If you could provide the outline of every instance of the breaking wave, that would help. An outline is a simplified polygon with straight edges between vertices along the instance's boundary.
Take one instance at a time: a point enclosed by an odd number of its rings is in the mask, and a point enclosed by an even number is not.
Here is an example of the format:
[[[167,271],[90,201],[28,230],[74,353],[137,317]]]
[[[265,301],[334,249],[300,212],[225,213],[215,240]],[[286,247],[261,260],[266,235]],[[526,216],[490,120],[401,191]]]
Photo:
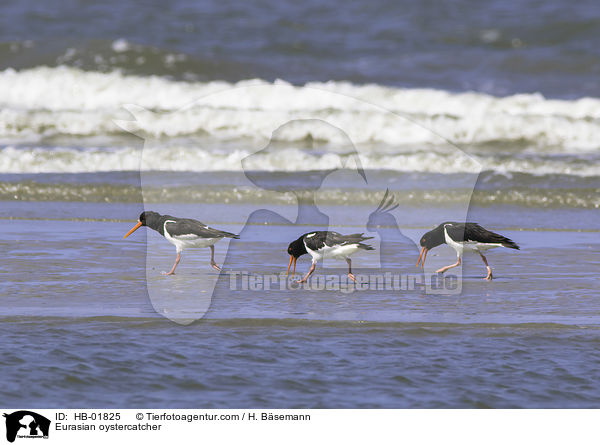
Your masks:
[[[394,146],[447,144],[446,140],[458,144],[513,144],[540,152],[566,153],[596,151],[600,145],[600,99],[550,100],[539,94],[522,94],[500,97],[474,92],[456,93],[431,89],[407,89],[374,85],[356,85],[346,82],[309,83],[303,86],[294,86],[281,80],[271,83],[257,79],[231,83],[223,81],[199,82],[174,81],[163,77],[126,75],[118,71],[103,73],[61,66],[54,68],[40,67],[19,71],[10,69],[0,72],[0,138],[5,140],[13,138],[40,140],[58,135],[91,136],[127,133],[114,120],[132,118],[123,108],[123,104],[133,104],[151,110],[135,123],[139,130],[154,137],[205,134],[221,139],[242,138],[269,138],[278,123],[307,117],[320,118],[346,131],[354,143],[381,143]],[[298,141],[310,138],[336,143],[336,135],[323,129],[312,129],[309,122],[292,126],[277,136],[286,141]]]

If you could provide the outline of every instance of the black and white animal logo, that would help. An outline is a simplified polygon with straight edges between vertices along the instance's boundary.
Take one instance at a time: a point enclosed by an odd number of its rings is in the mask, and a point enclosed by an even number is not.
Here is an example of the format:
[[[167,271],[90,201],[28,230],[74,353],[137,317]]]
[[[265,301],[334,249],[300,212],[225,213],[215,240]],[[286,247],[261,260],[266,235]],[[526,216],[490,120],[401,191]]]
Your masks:
[[[3,414],[6,419],[6,437],[9,442],[14,442],[17,437],[22,438],[48,438],[51,421],[45,417],[34,412],[22,410],[23,411],[17,411],[10,414]]]

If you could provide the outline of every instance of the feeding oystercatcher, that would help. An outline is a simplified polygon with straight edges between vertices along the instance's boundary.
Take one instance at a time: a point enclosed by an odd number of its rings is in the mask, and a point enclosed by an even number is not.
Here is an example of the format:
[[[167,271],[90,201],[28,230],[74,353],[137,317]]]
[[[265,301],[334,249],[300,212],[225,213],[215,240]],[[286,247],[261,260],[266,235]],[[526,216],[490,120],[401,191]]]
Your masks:
[[[515,242],[503,236],[488,230],[475,223],[468,223],[445,222],[434,229],[424,234],[419,242],[422,247],[417,266],[418,267],[422,259],[421,267],[423,268],[428,251],[435,247],[445,243],[454,249],[457,253],[457,262],[436,271],[436,273],[443,273],[449,269],[460,265],[463,252],[466,251],[476,252],[480,255],[487,269],[486,281],[493,278],[491,269],[486,258],[482,252],[495,247],[505,247],[519,250],[520,248]]]
[[[140,227],[145,226],[155,230],[165,237],[171,244],[175,245],[177,254],[175,262],[170,272],[164,274],[167,275],[172,275],[180,260],[182,251],[186,248],[210,247],[211,253],[211,266],[219,272],[221,269],[214,260],[214,244],[224,238],[230,238],[239,239],[238,235],[212,228],[201,222],[193,219],[183,218],[179,218],[168,215],[160,215],[158,212],[146,211],[141,213],[137,224],[124,235],[123,239],[125,239]]]
[[[375,250],[370,246],[361,242],[374,237],[366,237],[361,233],[346,235],[331,231],[317,231],[304,234],[290,244],[287,251],[290,255],[290,261],[288,266],[287,273],[289,276],[289,270],[293,262],[293,275],[295,275],[295,268],[297,259],[308,252],[312,257],[312,264],[306,276],[297,282],[300,283],[306,282],[315,269],[317,261],[326,258],[332,258],[345,259],[349,268],[348,273],[348,277],[355,282],[357,282],[351,270],[351,261],[349,256],[359,250]]]

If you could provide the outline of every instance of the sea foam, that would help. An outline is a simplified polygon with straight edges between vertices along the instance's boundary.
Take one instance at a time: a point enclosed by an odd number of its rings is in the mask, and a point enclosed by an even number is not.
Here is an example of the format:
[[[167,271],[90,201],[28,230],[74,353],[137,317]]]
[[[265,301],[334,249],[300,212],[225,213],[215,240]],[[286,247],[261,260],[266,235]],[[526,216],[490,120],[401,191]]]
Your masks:
[[[4,140],[15,138],[33,140],[58,135],[92,136],[125,132],[112,121],[123,116],[123,104],[133,104],[154,111],[142,124],[142,130],[153,136],[180,136],[204,133],[221,139],[242,138],[270,138],[274,122],[298,119],[309,113],[347,131],[354,143],[381,143],[390,145],[445,144],[449,141],[456,144],[517,143],[542,152],[585,152],[597,150],[600,145],[600,99],[584,98],[573,100],[550,100],[538,94],[520,94],[501,98],[474,92],[455,93],[431,89],[407,89],[373,85],[356,85],[345,82],[309,83],[303,86],[294,86],[283,81],[269,82],[257,79],[231,83],[222,81],[204,82],[182,82],[154,76],[142,77],[122,74],[116,71],[107,73],[89,72],[67,67],[39,67],[22,71],[6,70],[0,73],[0,138]],[[278,136],[284,140],[295,141],[309,137],[336,143],[336,136],[297,125],[293,130]]]

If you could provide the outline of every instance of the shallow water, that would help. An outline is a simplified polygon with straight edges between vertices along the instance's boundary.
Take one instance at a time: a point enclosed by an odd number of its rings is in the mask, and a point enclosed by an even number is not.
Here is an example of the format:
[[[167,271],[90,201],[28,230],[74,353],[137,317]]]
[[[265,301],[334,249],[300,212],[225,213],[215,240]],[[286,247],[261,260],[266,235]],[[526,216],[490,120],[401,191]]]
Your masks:
[[[2,263],[4,297],[1,318],[3,364],[9,371],[1,394],[7,405],[116,407],[128,406],[215,407],[596,407],[600,401],[598,381],[600,302],[596,278],[600,257],[597,229],[581,232],[575,220],[560,229],[511,230],[516,221],[535,220],[541,211],[504,212],[506,229],[496,228],[522,244],[522,251],[494,250],[487,255],[497,277],[491,284],[480,279],[486,271],[478,258],[466,257],[461,294],[431,295],[418,289],[410,291],[358,290],[353,292],[304,290],[231,290],[229,276],[223,272],[207,314],[200,320],[185,326],[167,320],[152,307],[146,286],[158,282],[172,289],[182,285],[193,302],[198,295],[191,290],[203,274],[218,276],[208,266],[208,250],[186,250],[176,276],[162,277],[159,270],[169,270],[175,250],[157,234],[139,232],[126,240],[120,239],[133,223],[72,220],[1,220],[7,262]],[[272,242],[252,238],[252,232],[230,247],[230,260],[225,263],[225,271],[246,270],[252,273],[283,273],[287,263],[285,247],[278,238],[293,239],[305,227],[271,227]],[[418,250],[409,243],[396,244],[396,264],[386,263],[390,270],[412,274]],[[354,258],[356,272],[374,273],[380,266],[379,252],[368,252]],[[161,255],[156,268],[146,269],[145,236],[156,240]],[[239,231],[241,224],[235,222],[244,212],[230,208],[228,223],[219,221],[222,228]],[[317,268],[315,277],[344,272],[340,265],[333,262]],[[109,209],[109,204],[83,204],[73,212],[79,216],[91,215],[89,206]],[[544,215],[560,222],[561,210],[543,210]],[[123,205],[122,211],[136,215],[137,205]],[[297,271],[305,272],[310,262],[300,258]],[[39,383],[32,391],[31,378]]]
[[[2,251],[0,294],[0,399],[5,405],[57,407],[430,407],[596,407],[600,404],[599,361],[600,296],[597,273],[600,262],[600,190],[599,9],[594,1],[494,1],[478,4],[455,0],[434,6],[421,2],[261,2],[243,5],[206,1],[136,2],[108,0],[101,4],[18,2],[3,6],[0,16],[0,247]],[[307,231],[326,229],[367,233],[375,250],[353,256],[353,271],[373,285],[361,290],[347,282],[345,265],[332,260],[319,265],[308,290],[283,287],[288,243]],[[415,268],[420,235],[443,221],[476,221],[517,241],[522,250],[494,249],[487,254],[496,280],[484,283],[481,259],[466,255],[463,266],[434,281],[432,271],[456,260],[452,250],[441,246],[430,253],[424,272]],[[193,218],[242,235],[241,240],[217,243],[217,260],[225,265],[220,275],[208,266],[208,250],[186,251],[175,276],[163,277],[175,258],[174,248],[155,232],[140,230],[124,241],[122,237],[144,209]],[[400,289],[377,287],[377,277],[387,273],[415,280]],[[387,188],[400,207],[389,212],[377,211]],[[305,274],[310,261],[302,257],[295,272]],[[266,276],[274,279],[270,287],[250,285]]]
[[[3,338],[14,347],[3,354],[3,365],[15,370],[5,377],[1,398],[6,405],[117,407],[145,406],[214,408],[233,407],[363,407],[597,407],[600,400],[598,391],[599,337],[597,328],[557,325],[476,325],[332,322],[251,319],[225,320],[205,320],[185,328],[157,318],[98,317],[94,318],[12,317],[1,321]],[[21,382],[23,375],[36,381],[34,388]]]

